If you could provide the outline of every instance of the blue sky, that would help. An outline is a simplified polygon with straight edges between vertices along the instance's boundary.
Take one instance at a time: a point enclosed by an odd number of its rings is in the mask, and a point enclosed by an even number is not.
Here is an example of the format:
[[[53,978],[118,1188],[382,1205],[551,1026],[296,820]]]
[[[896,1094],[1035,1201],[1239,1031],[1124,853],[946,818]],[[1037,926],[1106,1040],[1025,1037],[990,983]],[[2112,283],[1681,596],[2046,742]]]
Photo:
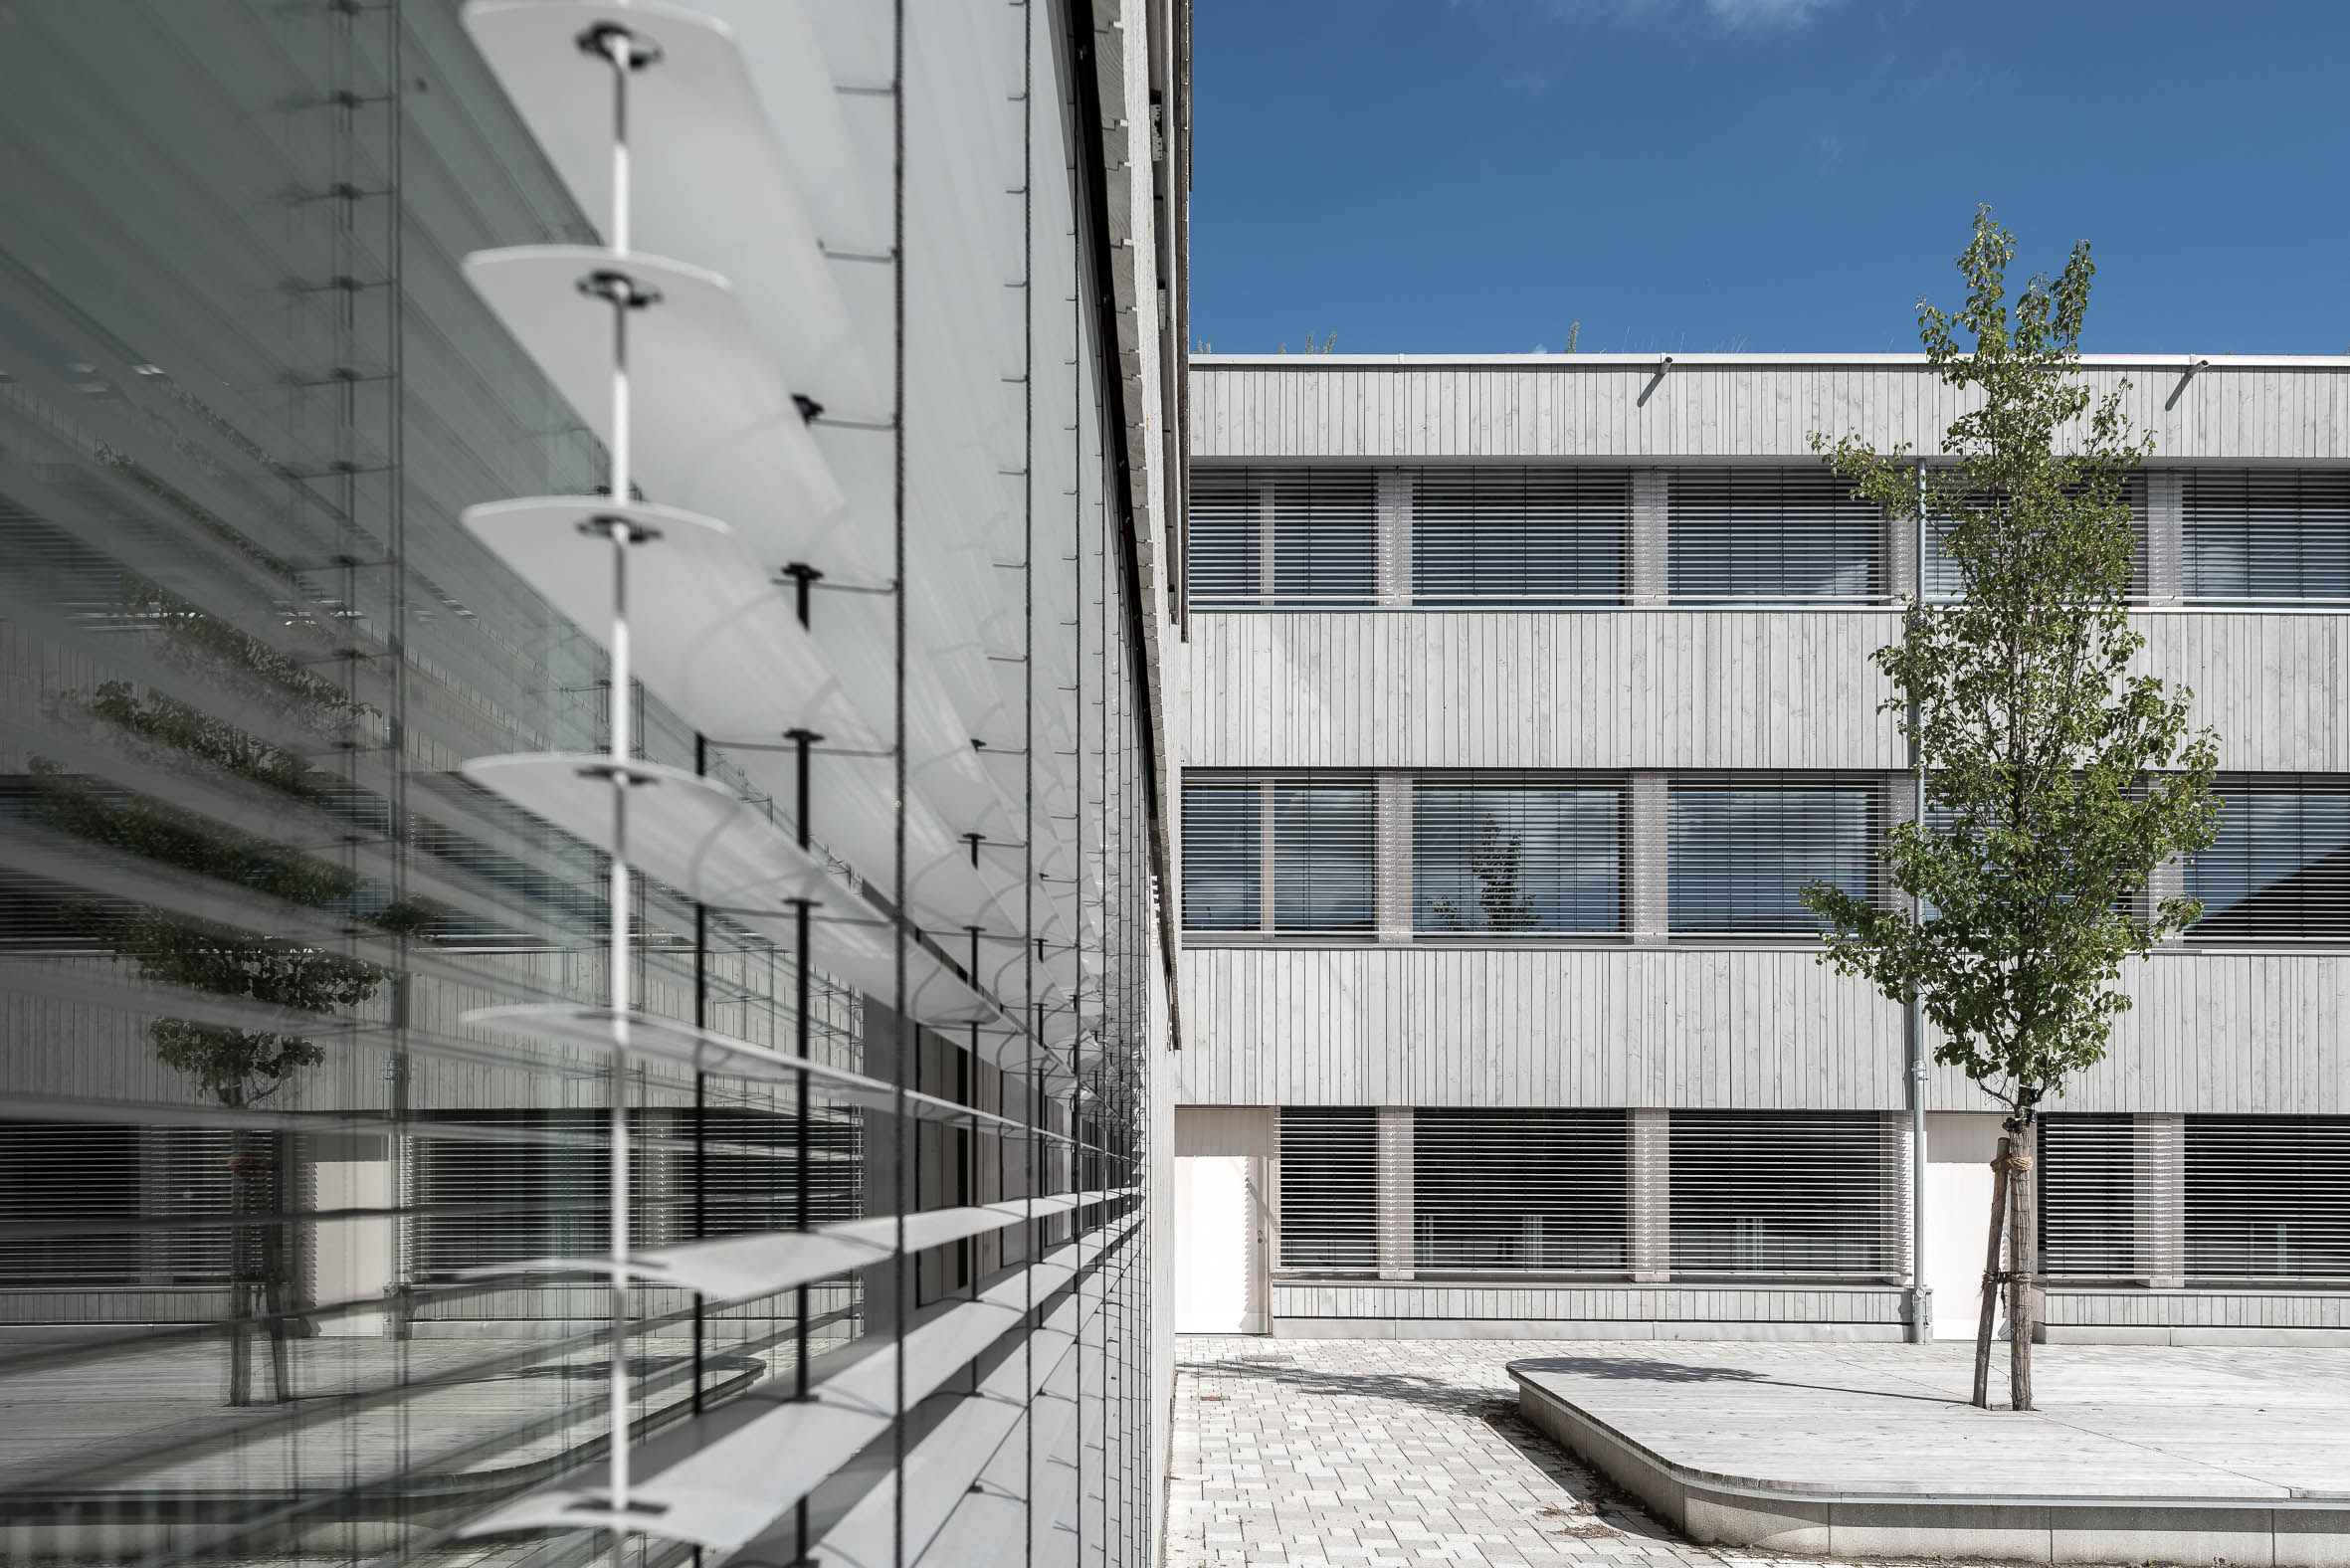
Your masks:
[[[1556,352],[1578,319],[1582,351],[1912,351],[1916,297],[1954,302],[1956,256],[1977,203],[1990,202],[2021,243],[2018,274],[2057,268],[2072,240],[2090,240],[2099,270],[2084,345],[2091,350],[2332,354],[2350,349],[2350,0],[1195,0],[1196,132],[1192,256],[1193,336],[1222,352],[1268,352],[1334,329],[1338,352]]]

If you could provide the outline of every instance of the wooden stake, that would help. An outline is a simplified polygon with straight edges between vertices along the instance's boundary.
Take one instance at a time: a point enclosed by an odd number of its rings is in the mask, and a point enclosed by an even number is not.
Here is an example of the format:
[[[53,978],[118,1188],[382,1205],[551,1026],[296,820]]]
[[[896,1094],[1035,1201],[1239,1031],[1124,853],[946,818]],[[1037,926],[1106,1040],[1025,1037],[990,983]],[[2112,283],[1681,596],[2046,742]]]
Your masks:
[[[1973,1405],[1988,1409],[1988,1385],[1992,1338],[1995,1322],[2003,1231],[2007,1216],[2008,1187],[2012,1140],[2003,1136],[1991,1167],[1995,1178],[1986,1264],[1983,1280],[1973,1387]]]

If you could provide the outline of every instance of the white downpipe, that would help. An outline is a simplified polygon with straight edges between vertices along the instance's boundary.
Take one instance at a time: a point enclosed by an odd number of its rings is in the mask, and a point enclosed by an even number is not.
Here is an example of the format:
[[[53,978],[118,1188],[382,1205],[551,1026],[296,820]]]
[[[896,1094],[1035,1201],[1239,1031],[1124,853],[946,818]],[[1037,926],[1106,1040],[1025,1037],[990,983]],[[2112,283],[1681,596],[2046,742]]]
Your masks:
[[[1919,1344],[1930,1343],[1932,1301],[1926,1274],[1927,1175],[1928,1171],[1926,1103],[1928,1069],[1922,1000],[1913,988],[1907,1010],[1911,1118],[1911,1307],[1908,1340]],[[1917,471],[1919,504],[1914,553],[1915,594],[1922,607],[1926,591],[1928,530],[1925,509],[1928,491],[1926,465],[1920,460]],[[1925,824],[1926,798],[1922,753],[1914,738],[1918,711],[1914,704],[1908,709],[1912,733],[1913,815],[1921,830]],[[1912,898],[1913,919],[1923,912],[1919,900]]]

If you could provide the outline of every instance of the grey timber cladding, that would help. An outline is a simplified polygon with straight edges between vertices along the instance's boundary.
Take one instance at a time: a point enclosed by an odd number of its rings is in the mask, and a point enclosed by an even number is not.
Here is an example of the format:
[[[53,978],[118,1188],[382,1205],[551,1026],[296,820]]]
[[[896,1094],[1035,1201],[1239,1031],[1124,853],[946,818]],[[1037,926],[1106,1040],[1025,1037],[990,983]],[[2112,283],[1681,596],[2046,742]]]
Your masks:
[[[1665,1106],[1763,1109],[1896,1109],[1905,1104],[1901,1011],[1859,982],[1833,974],[1810,949],[1329,947],[1189,948],[1182,956],[1183,1008],[1194,1029],[1176,1065],[1178,1100],[1187,1105]],[[2137,1004],[2118,1021],[2108,1059],[2081,1076],[2054,1109],[2350,1114],[2350,955],[2164,952],[2122,974]],[[1955,1070],[1936,1069],[1928,1084],[1931,1109],[1981,1110],[1995,1107]]]
[[[1897,633],[1897,615],[1735,611],[1597,611],[1568,614],[1468,612],[1195,615],[1188,762],[1195,766],[1502,767],[1900,767],[1905,759],[1890,718],[1874,711],[1889,689],[1866,655]]]
[[[1805,457],[1812,431],[1858,435],[1881,447],[1904,445],[1931,457],[1962,406],[1915,355],[1767,359],[1729,356],[1681,356],[1660,377],[1656,356],[1591,355],[1422,361],[1381,358],[1194,358],[1192,373],[1192,456],[1197,460],[1254,459]],[[2129,383],[2123,404],[2134,426],[2156,436],[2156,460],[2350,460],[2350,359],[2216,359],[2190,378],[2185,355],[2086,360],[2083,377],[2097,395]]]
[[[1623,610],[1563,613],[1418,612],[1196,614],[1193,622],[1185,761],[1192,767],[1804,768],[1899,769],[1907,764],[1892,714],[1879,710],[1891,689],[1868,656],[1899,633],[1896,612],[1838,612]],[[2336,696],[2350,681],[2350,616],[2199,611],[2140,615],[2145,667],[2195,691],[2200,719],[2220,729],[2222,767],[2245,771],[2350,771],[2350,716]]]
[[[1901,1105],[1900,1011],[1863,986],[1820,967],[1812,950],[1379,948],[1231,947],[1187,949],[1182,960],[1184,1014],[1194,1027],[1177,1065],[1179,1101],[1186,1104],[1619,1106],[1662,1105],[1749,1108],[1883,1109]]]

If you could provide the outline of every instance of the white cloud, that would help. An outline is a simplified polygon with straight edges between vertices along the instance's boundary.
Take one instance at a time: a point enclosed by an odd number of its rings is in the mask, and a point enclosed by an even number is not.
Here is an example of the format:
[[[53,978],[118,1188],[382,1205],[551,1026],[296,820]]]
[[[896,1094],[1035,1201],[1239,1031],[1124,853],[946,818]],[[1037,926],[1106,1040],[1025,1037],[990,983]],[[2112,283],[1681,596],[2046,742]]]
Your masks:
[[[1834,0],[1705,0],[1705,8],[1709,15],[1729,26],[1798,27],[1809,21],[1815,12],[1834,2]]]

